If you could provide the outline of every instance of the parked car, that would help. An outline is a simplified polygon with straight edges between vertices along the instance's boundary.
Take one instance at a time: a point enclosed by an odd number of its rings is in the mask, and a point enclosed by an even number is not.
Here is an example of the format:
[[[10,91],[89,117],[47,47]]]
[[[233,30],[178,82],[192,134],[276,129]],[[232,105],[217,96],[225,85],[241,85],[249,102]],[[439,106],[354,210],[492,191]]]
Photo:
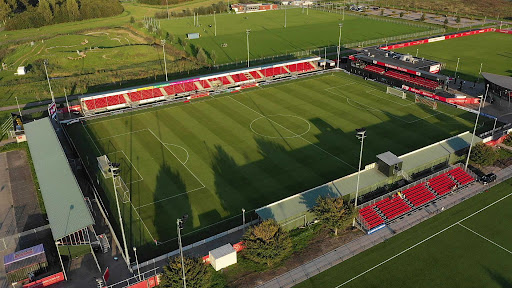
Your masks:
[[[484,185],[486,185],[495,181],[496,181],[497,177],[496,174],[492,173],[490,173],[485,175],[480,178],[480,182]]]

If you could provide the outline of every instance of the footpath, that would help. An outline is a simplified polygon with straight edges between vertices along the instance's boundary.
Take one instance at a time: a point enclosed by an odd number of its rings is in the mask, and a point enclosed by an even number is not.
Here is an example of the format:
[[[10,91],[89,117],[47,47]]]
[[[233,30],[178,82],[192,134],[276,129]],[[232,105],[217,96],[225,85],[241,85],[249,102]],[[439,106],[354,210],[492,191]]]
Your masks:
[[[278,288],[291,287],[316,275],[368,249],[391,238],[396,234],[404,231],[416,225],[421,222],[430,218],[490,188],[512,177],[512,166],[508,167],[496,172],[497,177],[497,181],[490,185],[485,186],[479,183],[475,182],[466,188],[454,194],[450,194],[438,200],[434,203],[429,204],[422,209],[415,212],[401,220],[390,223],[387,227],[372,234],[363,236],[349,243],[335,249],[317,258],[256,287],[261,288]]]

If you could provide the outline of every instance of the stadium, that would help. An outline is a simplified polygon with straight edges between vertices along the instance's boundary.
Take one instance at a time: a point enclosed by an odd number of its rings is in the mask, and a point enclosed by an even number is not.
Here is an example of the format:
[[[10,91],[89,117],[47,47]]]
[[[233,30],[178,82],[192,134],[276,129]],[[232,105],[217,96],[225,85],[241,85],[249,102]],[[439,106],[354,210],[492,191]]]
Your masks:
[[[312,56],[279,62],[243,68],[82,96],[76,104],[58,108],[54,102],[48,110],[51,117],[24,124],[26,135],[40,181],[44,198],[54,203],[48,213],[51,226],[63,226],[54,240],[62,246],[76,246],[93,241],[88,234],[93,224],[87,201],[80,199],[81,191],[73,173],[85,172],[97,203],[128,266],[133,269],[136,250],[140,252],[136,267],[153,265],[158,261],[178,254],[178,239],[184,250],[209,242],[267,219],[273,219],[286,230],[308,227],[317,221],[311,210],[320,196],[341,197],[359,208],[354,225],[367,236],[382,235],[404,223],[414,223],[409,230],[393,237],[386,245],[389,253],[377,252],[376,242],[360,251],[364,260],[338,258],[340,265],[325,267],[306,277],[300,287],[319,287],[331,283],[362,285],[368,281],[376,285],[382,280],[386,287],[394,285],[384,281],[385,272],[376,273],[370,281],[366,274],[402,254],[400,248],[414,244],[417,239],[435,230],[427,221],[450,222],[454,216],[458,221],[444,230],[464,229],[475,233],[475,226],[461,224],[475,215],[463,210],[508,201],[506,193],[499,189],[492,201],[475,192],[470,192],[479,177],[464,165],[473,145],[501,141],[508,135],[510,126],[480,108],[485,105],[487,94],[509,100],[512,92],[510,77],[482,72],[487,90],[485,96],[455,90],[456,81],[443,59],[413,56],[401,48],[496,33],[510,38],[510,30],[486,28],[398,43],[362,48],[349,55]],[[72,195],[60,208],[57,191],[63,190],[50,181],[60,173],[65,176]],[[348,266],[359,272],[346,278],[334,276]],[[73,154],[73,163],[68,165],[62,155],[68,145]],[[410,220],[431,210],[421,223]],[[444,241],[464,241],[458,233]],[[438,209],[439,203],[450,202],[455,197],[458,201]],[[474,220],[476,225],[495,218],[491,215],[485,220]],[[419,259],[432,252],[429,248],[419,254]],[[60,171],[44,172],[58,166],[66,167]],[[448,213],[432,216],[452,206]],[[508,233],[497,229],[498,238]],[[19,120],[14,120],[14,127],[20,127]],[[51,156],[59,159],[54,162],[47,159]]]

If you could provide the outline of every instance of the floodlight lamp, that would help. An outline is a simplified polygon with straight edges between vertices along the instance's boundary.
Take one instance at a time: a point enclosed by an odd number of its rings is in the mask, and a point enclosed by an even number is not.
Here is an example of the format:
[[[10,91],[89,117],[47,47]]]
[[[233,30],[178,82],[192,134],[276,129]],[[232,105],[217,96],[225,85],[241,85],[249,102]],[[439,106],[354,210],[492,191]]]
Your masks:
[[[360,128],[356,129],[357,138],[358,137],[364,137],[366,133],[366,129],[364,128]]]
[[[184,214],[181,219],[184,224],[188,219],[189,215],[188,214]]]
[[[339,23],[339,26],[340,28],[343,27],[343,23]]]

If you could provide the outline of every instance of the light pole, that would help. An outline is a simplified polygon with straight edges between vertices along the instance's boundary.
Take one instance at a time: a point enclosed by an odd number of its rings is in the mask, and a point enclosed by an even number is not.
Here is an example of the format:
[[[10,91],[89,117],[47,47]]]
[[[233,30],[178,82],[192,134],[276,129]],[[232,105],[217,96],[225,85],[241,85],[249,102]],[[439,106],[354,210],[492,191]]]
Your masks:
[[[133,249],[135,256],[137,268],[138,273],[138,277],[136,277],[140,280],[139,281],[143,280],[141,278],[140,272],[140,268],[138,260],[137,251],[136,247],[133,247]]]
[[[168,0],[166,0],[167,12],[167,19],[169,20],[170,19],[169,10],[168,4]]]
[[[177,226],[178,238],[180,254],[181,257],[183,285],[184,288],[186,288],[186,280],[184,264],[183,251],[182,246],[181,235],[181,231],[183,228],[184,223],[186,222],[188,218],[188,214],[184,214],[182,217],[182,218],[177,219]]]
[[[342,31],[343,23],[339,23],[340,32],[339,37],[339,41],[337,57],[337,67],[339,70],[340,66],[339,66],[340,61],[341,45],[341,41]]]
[[[467,171],[469,160],[473,144],[475,136],[477,125],[481,109],[486,99],[488,93],[489,85],[488,83],[487,85],[485,95],[482,100],[482,96],[479,96],[480,100],[480,103],[477,116],[476,119],[472,137],[466,161],[465,167],[465,171]]]
[[[455,82],[457,78],[457,74],[459,65],[460,58],[458,58],[457,61],[455,75]]]
[[[111,163],[109,164],[112,177],[113,181],[114,191],[118,213],[120,226],[122,234],[123,241],[126,259],[126,261],[130,271],[131,271],[128,250],[124,228],[119,202],[116,184],[115,180],[119,175],[121,171],[119,163]]]
[[[243,208],[242,207],[242,211],[243,215],[242,213],[243,217],[243,229],[245,233],[245,214],[246,210]]]
[[[246,30],[247,38],[247,67],[250,67],[250,52],[249,39],[249,35],[251,30],[249,29]]]
[[[166,81],[168,81],[168,77],[166,64],[165,47],[166,40],[164,39],[160,40],[162,41],[163,52],[164,64],[165,73]]]
[[[285,17],[284,28],[286,28],[287,24],[286,26],[287,18],[287,11],[286,7],[284,8],[285,12]]]
[[[216,25],[216,19],[215,14],[216,16],[216,11],[214,11],[214,33],[216,37],[217,33],[215,32],[217,32]]]
[[[357,182],[356,187],[355,207],[356,208],[357,208],[357,204],[359,188],[360,173],[361,169],[362,159],[363,152],[364,138],[366,138],[366,129],[364,128],[358,128],[360,129],[356,129],[356,137],[361,141],[360,156],[358,170]]]
[[[48,60],[45,59],[43,62],[45,68],[45,72],[46,74],[47,80],[49,87],[50,92],[52,100],[52,102],[55,102],[54,96],[51,86],[48,74],[47,69]]]

